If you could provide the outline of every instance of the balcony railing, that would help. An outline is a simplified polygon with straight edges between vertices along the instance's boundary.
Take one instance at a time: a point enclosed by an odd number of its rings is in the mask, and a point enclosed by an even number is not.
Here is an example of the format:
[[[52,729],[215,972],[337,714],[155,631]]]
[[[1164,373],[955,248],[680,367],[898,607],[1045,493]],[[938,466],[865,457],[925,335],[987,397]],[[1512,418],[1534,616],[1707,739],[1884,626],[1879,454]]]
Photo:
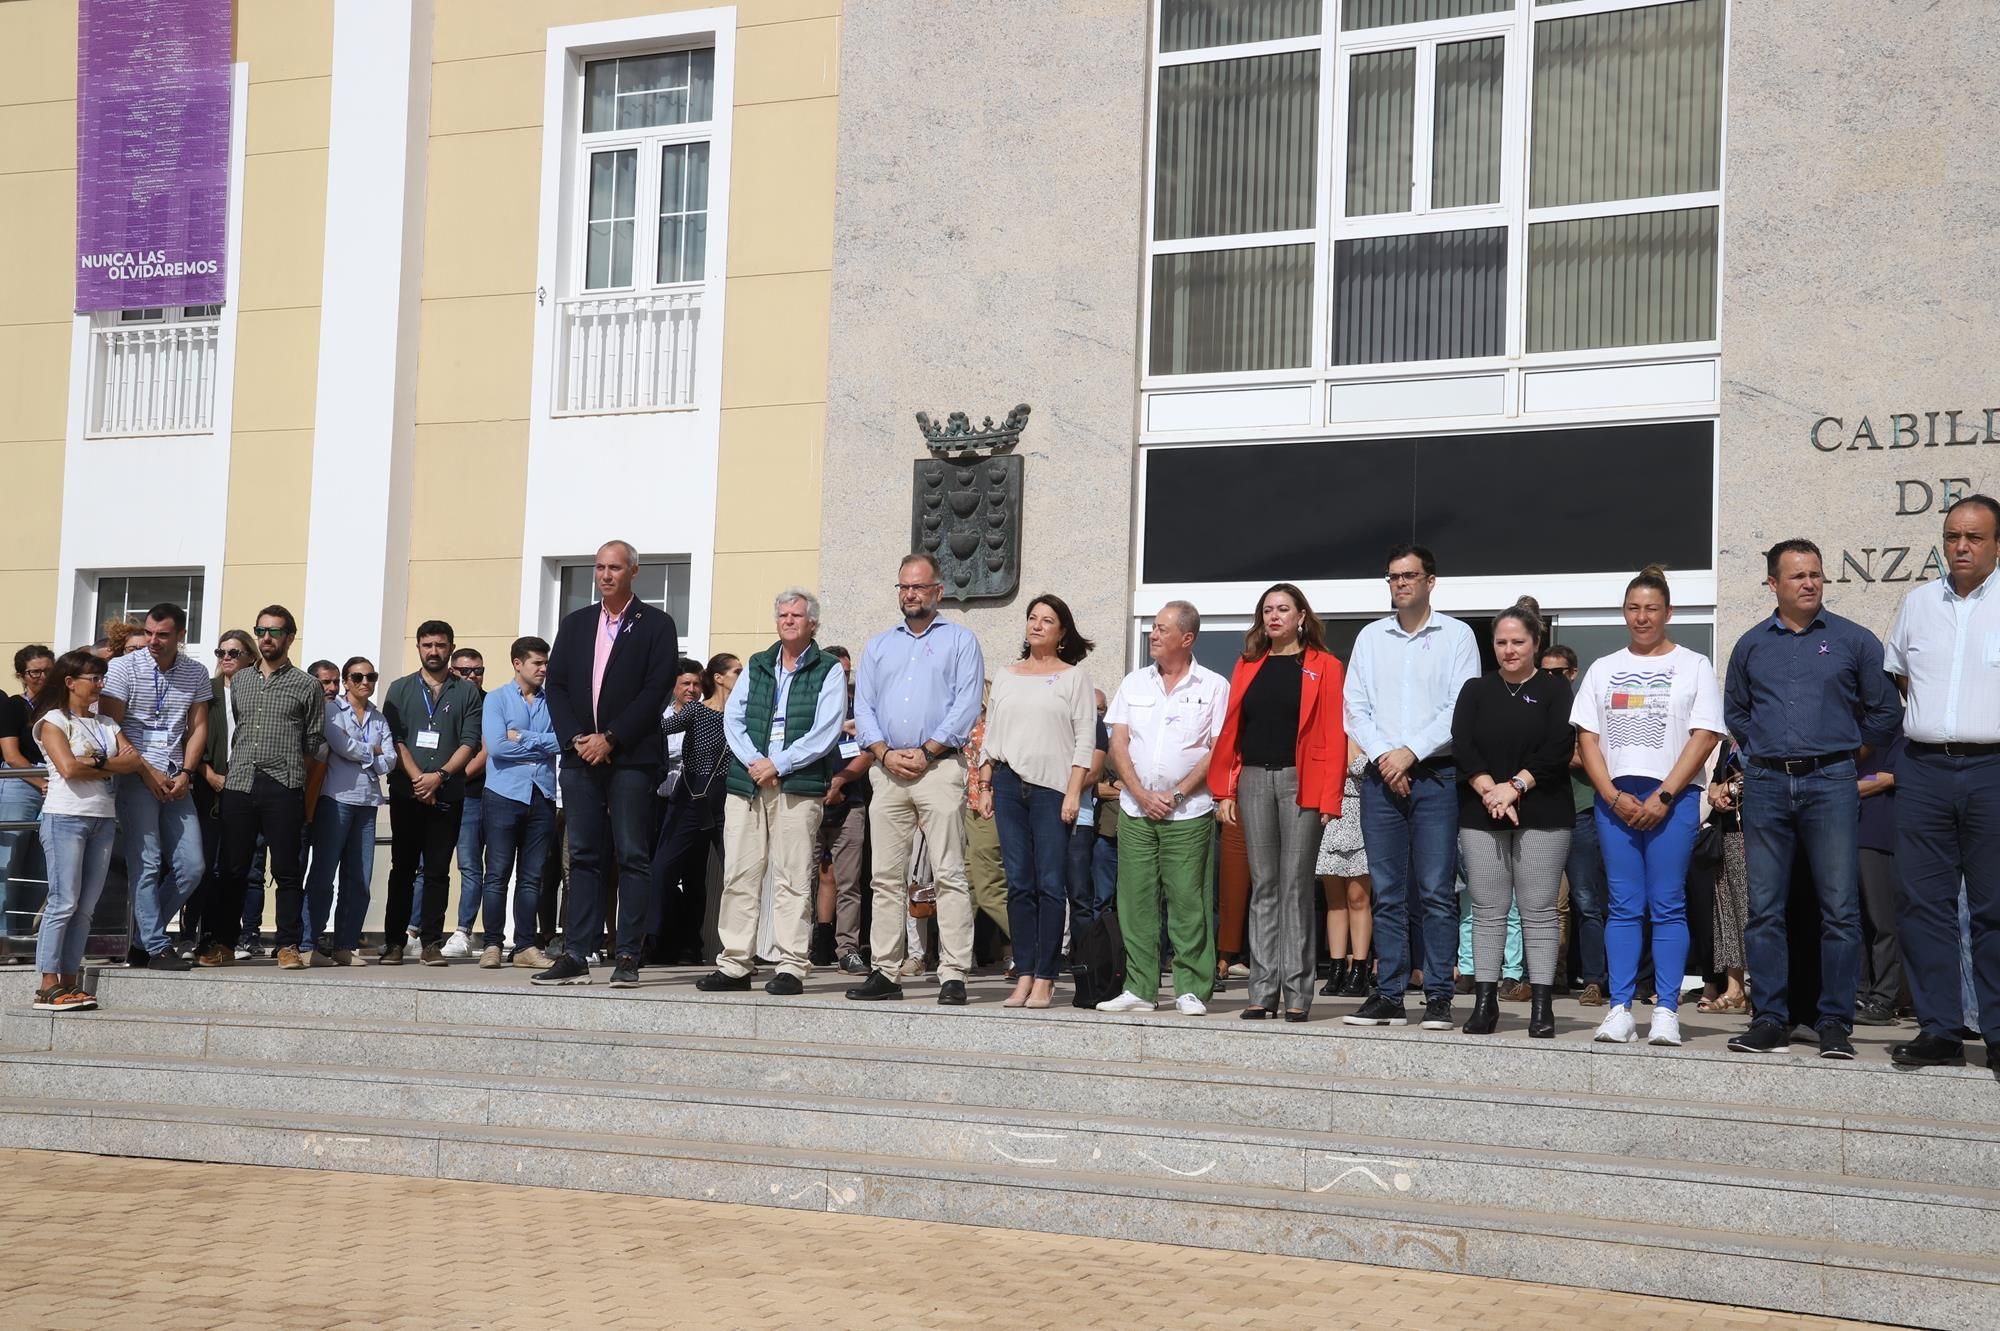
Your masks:
[[[219,319],[171,323],[98,327],[91,330],[91,383],[86,432],[90,438],[208,432],[214,428],[214,405],[220,337]]]
[[[638,295],[572,298],[558,302],[557,316],[554,414],[566,415],[651,411],[692,406],[701,310],[701,290],[685,289]]]

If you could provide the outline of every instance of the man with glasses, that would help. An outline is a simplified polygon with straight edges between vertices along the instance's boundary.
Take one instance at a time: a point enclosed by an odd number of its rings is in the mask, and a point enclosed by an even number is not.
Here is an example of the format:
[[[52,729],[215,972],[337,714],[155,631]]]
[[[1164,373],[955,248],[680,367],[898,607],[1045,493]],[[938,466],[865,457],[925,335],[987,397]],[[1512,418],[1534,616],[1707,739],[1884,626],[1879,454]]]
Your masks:
[[[483,694],[479,686],[448,671],[455,635],[449,623],[434,619],[419,625],[416,637],[421,669],[395,681],[387,691],[384,714],[397,744],[398,764],[390,775],[391,863],[384,917],[386,930],[402,926],[417,913],[423,964],[445,966],[443,923],[448,896],[451,857],[458,843],[466,772],[480,744]],[[384,949],[383,965],[401,965],[406,945],[393,941]],[[420,897],[415,892],[420,861],[425,885]]]
[[[218,873],[202,913],[203,941],[196,962],[205,967],[226,966],[235,961],[230,938],[241,915],[245,887],[259,835],[267,845],[271,872],[277,883],[277,941],[281,968],[304,968],[300,951],[304,901],[300,874],[306,765],[323,743],[325,697],[318,683],[290,662],[288,653],[296,635],[296,620],[285,606],[271,604],[259,613],[252,629],[258,657],[256,670],[237,670],[228,684],[233,732],[227,772],[219,796],[221,839]]]
[[[983,656],[971,631],[937,616],[942,589],[935,560],[917,552],[902,560],[895,588],[903,621],[869,639],[858,667],[854,706],[858,741],[882,771],[869,807],[869,837],[873,847],[872,971],[864,983],[847,991],[848,999],[872,1001],[904,997],[896,978],[907,953],[908,866],[914,834],[921,827],[935,875],[941,1005],[965,1004],[965,978],[973,963],[974,914],[965,868],[963,822],[967,765],[963,751],[980,711],[984,678]]]
[[[484,898],[485,844],[482,808],[488,752],[481,741],[465,771],[464,797],[456,850],[461,890],[456,929],[442,949],[447,958],[474,957],[471,936]],[[474,647],[458,648],[452,654],[450,668],[453,677],[469,682],[483,693],[485,670],[482,653]],[[429,893],[428,881],[421,891]]]
[[[1386,580],[1394,613],[1369,624],[1358,634],[1347,674],[1344,712],[1348,733],[1370,763],[1362,781],[1362,828],[1374,890],[1375,994],[1342,1021],[1356,1025],[1405,1025],[1404,995],[1414,950],[1420,958],[1427,998],[1422,1026],[1432,1030],[1449,1030],[1459,921],[1456,900],[1457,826],[1456,770],[1451,751],[1452,717],[1461,688],[1481,673],[1476,640],[1466,623],[1430,608],[1436,580],[1433,552],[1419,545],[1398,545],[1389,552]],[[1412,885],[1421,901],[1421,921],[1409,919]]]
[[[191,964],[168,943],[166,925],[200,886],[205,872],[199,815],[190,794],[206,747],[210,689],[206,670],[179,651],[186,635],[185,612],[177,605],[161,602],[146,613],[141,632],[146,650],[122,656],[110,662],[99,708],[133,744],[143,760],[137,772],[116,777],[117,818],[122,838],[136,935],[130,959],[133,964],[184,972]]]

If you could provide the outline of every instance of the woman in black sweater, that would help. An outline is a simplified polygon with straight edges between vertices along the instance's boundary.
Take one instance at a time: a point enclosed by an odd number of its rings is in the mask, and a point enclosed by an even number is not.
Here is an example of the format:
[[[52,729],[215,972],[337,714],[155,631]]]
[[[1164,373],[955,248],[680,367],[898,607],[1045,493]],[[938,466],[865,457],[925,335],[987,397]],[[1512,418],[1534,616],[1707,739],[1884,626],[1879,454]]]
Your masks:
[[[1567,771],[1573,743],[1570,688],[1563,676],[1537,668],[1543,628],[1533,605],[1524,602],[1499,613],[1493,624],[1493,643],[1500,668],[1464,685],[1453,713],[1453,750],[1459,774],[1459,846],[1473,907],[1475,1005],[1463,1032],[1489,1035],[1497,1026],[1497,992],[1510,905],[1518,904],[1531,991],[1530,1037],[1553,1037],[1552,988],[1559,934],[1557,902],[1573,824],[1573,806]]]

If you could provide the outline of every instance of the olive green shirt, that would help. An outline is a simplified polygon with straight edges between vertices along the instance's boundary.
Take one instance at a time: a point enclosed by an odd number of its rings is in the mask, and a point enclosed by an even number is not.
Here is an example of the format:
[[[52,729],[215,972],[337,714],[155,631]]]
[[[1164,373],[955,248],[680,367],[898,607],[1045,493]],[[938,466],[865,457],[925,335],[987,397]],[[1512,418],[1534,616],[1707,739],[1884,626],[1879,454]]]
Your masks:
[[[453,676],[448,678],[441,690],[433,696],[420,670],[395,680],[388,690],[383,712],[396,743],[408,750],[420,772],[439,772],[461,746],[477,750],[481,742],[483,692],[475,683]],[[390,775],[391,794],[410,794],[410,779],[400,762]],[[453,802],[462,797],[463,772],[448,778],[439,796]],[[424,742],[434,735],[435,743]]]

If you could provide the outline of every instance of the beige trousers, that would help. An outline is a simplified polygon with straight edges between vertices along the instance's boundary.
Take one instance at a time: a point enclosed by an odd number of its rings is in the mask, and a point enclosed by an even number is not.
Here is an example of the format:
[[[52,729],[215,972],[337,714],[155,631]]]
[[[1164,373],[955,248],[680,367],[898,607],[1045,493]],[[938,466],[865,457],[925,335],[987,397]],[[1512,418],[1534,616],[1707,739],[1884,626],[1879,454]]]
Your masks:
[[[817,838],[823,805],[820,797],[760,788],[753,797],[726,795],[723,861],[725,873],[716,926],[721,947],[716,968],[731,977],[753,973],[764,877],[768,865],[774,879],[773,924],[777,970],[803,977],[810,973],[811,910],[817,879]]]
[[[940,981],[965,979],[972,965],[974,917],[965,868],[963,816],[967,771],[964,755],[953,753],[913,781],[904,781],[879,766],[870,773],[875,788],[869,811],[869,831],[873,857],[871,943],[873,969],[893,981],[907,955],[906,923],[909,860],[915,832],[922,830],[935,874]]]

